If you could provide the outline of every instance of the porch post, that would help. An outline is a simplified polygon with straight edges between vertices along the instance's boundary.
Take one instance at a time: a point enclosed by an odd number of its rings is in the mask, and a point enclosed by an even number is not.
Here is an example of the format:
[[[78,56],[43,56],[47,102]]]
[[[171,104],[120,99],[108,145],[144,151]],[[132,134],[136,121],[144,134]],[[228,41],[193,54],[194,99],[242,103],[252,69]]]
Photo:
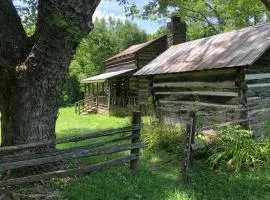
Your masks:
[[[98,92],[98,81],[96,84],[96,94],[97,104],[97,108],[99,105],[99,100],[98,95],[99,97]]]
[[[110,96],[111,90],[110,92],[111,89],[110,84],[111,84],[109,80],[107,82],[108,96],[108,111],[110,108]]]
[[[84,83],[84,98],[86,98],[87,94],[87,85],[88,84]]]

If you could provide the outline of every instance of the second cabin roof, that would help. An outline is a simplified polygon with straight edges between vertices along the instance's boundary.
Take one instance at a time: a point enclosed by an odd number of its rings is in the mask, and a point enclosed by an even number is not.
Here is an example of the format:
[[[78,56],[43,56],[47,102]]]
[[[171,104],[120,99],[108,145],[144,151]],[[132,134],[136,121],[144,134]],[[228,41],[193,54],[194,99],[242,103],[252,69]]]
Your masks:
[[[228,32],[209,37],[188,42],[173,46],[166,51],[140,70],[134,75],[152,75],[169,73],[173,73],[193,71],[219,68],[243,66],[252,65],[270,46],[270,24],[264,24],[262,25],[254,26]]]
[[[110,61],[116,60],[123,57],[128,56],[132,54],[134,54],[138,52],[142,49],[150,45],[154,42],[166,36],[165,34],[164,36],[162,36],[154,40],[139,44],[133,45],[124,50],[112,57],[106,60],[105,63],[112,62]]]

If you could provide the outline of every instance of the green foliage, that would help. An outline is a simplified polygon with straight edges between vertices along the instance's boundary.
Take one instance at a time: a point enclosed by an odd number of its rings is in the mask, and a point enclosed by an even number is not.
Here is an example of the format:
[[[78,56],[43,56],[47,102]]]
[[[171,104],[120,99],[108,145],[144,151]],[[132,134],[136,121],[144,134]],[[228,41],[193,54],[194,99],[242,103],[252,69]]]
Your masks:
[[[177,15],[182,17],[188,25],[188,38],[191,40],[195,39],[209,36],[236,28],[244,27],[260,23],[265,22],[267,14],[263,5],[260,0],[211,0],[207,1],[203,0],[190,1],[182,0],[173,0],[169,1],[161,0],[152,0],[147,3],[142,10],[134,9],[134,5],[126,5],[132,9],[128,10],[128,14],[142,17],[143,18],[156,18],[167,17],[171,15],[172,11]]]
[[[258,168],[261,165],[265,163],[269,162],[270,151],[269,150],[269,140],[261,142],[255,141],[252,137],[251,133],[249,131],[242,129],[238,126],[229,126],[224,128],[220,129],[217,139],[212,146],[209,151],[210,154],[209,161],[212,167],[219,166],[226,166],[230,169],[238,173],[242,169]]]
[[[151,117],[148,122],[144,124],[143,131],[143,140],[149,150],[164,150],[168,152],[172,152],[178,155],[182,154],[182,153],[184,149],[184,136],[183,132],[180,127],[176,127],[172,125],[157,124],[153,123]]]
[[[166,34],[167,34],[167,27],[163,26],[161,26],[156,32],[148,35],[149,40],[153,40],[158,38]]]
[[[65,85],[64,86],[62,96],[62,105],[69,105],[82,99],[83,98],[83,94],[80,90],[80,83],[78,80],[76,75],[68,74],[66,77]]]

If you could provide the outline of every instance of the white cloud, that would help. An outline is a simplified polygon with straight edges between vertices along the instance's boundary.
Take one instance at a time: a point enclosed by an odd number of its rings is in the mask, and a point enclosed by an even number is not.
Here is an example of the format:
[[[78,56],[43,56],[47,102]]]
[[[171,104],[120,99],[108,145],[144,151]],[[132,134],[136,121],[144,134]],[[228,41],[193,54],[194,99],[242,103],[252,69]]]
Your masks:
[[[123,20],[128,19],[138,24],[141,28],[145,30],[146,32],[151,33],[155,32],[159,27],[162,24],[155,21],[145,20],[139,19],[135,19],[127,18],[125,15],[125,11],[124,7],[119,5],[119,3],[115,0],[102,0],[98,7],[97,8],[94,14],[93,19],[99,18],[105,18],[108,22],[109,18],[113,18]],[[139,0],[135,3],[138,3],[140,7],[141,6],[147,3],[150,0]]]
[[[126,17],[124,13],[124,8],[123,8],[120,6],[119,6],[118,2],[114,1],[102,0],[98,7],[97,8],[94,14],[93,18],[105,18],[105,20],[109,20],[109,18],[112,18],[124,20],[126,19]]]

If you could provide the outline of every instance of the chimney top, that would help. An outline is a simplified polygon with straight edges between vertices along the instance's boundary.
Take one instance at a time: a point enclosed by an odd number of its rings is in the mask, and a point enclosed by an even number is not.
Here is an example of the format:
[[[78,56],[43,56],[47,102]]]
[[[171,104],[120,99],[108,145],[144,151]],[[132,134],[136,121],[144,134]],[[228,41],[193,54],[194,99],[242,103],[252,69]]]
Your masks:
[[[170,21],[167,25],[168,31],[167,40],[167,44],[168,48],[174,45],[179,44],[185,42],[186,42],[186,32],[187,30],[185,22],[183,22],[181,21],[181,17],[177,16],[174,13],[171,17],[171,23]]]

